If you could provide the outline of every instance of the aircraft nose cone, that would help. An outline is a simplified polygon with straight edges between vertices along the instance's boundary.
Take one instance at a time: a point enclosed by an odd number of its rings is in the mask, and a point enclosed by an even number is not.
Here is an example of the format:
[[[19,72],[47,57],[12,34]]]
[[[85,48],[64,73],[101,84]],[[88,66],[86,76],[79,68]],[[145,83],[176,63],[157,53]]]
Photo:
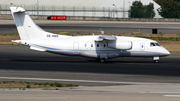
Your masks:
[[[170,52],[168,50],[167,55],[170,55]]]
[[[166,56],[170,55],[170,52],[168,50],[165,54]]]
[[[166,56],[170,55],[170,52],[169,51],[165,49],[163,53],[161,53],[162,56]]]

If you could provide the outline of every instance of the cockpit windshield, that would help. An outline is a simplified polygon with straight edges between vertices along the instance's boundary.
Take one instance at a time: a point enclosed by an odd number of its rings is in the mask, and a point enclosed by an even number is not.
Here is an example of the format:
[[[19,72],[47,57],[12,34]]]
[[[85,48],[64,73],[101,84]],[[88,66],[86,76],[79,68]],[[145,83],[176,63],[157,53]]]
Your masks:
[[[150,44],[151,48],[153,46],[162,46],[160,44],[155,42],[151,42]]]

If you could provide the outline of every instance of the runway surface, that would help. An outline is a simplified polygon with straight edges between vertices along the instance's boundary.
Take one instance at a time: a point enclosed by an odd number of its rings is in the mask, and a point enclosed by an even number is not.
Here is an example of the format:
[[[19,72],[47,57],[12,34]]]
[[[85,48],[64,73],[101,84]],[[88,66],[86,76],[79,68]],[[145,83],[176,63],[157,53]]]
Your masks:
[[[65,33],[63,34],[72,33],[91,33],[100,34],[100,28],[107,33],[113,34],[115,33],[119,34],[126,33],[130,33],[139,32],[139,29],[141,29],[141,33],[152,33],[152,29],[158,29],[158,32],[167,33],[180,34],[180,23],[162,22],[127,22],[109,21],[48,21],[44,20],[42,21],[36,20],[35,22],[43,29],[50,32],[57,33]],[[4,34],[11,33],[17,33],[17,29],[16,28],[13,20],[0,20],[0,33],[6,33]]]
[[[112,85],[137,84],[145,84],[150,83],[154,84],[159,83],[180,83],[180,78],[179,80],[180,74],[180,53],[173,53],[169,56],[160,58],[160,63],[154,63],[151,58],[118,58],[109,60],[105,63],[99,63],[95,60],[90,58],[78,57],[65,56],[48,53],[44,52],[40,52],[31,50],[24,46],[16,46],[0,45],[0,80],[3,81],[7,80],[18,81],[27,81],[50,82],[56,82],[54,81],[65,83],[70,83],[82,85],[86,85],[90,86],[91,85],[95,86],[99,85],[103,86]]]

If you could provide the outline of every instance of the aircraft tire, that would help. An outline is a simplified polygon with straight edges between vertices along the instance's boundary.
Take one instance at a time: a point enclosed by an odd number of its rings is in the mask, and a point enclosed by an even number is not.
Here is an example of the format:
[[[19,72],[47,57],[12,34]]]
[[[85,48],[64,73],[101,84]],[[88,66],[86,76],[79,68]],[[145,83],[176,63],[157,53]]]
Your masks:
[[[155,63],[159,63],[159,60],[154,60]]]
[[[100,60],[101,63],[104,63],[105,61],[104,57],[103,59],[102,57]]]

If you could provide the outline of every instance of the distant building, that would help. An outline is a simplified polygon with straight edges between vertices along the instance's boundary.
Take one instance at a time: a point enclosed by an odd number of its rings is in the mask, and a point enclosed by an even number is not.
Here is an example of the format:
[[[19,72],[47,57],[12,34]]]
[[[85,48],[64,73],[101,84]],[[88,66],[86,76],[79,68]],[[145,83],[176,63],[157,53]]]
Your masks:
[[[0,10],[8,7],[4,5],[8,5],[8,6],[12,3],[18,6],[23,6],[25,9],[30,10],[30,14],[47,15],[58,15],[77,16],[85,16],[102,17],[127,18],[128,18],[128,11],[134,0],[0,0]],[[155,18],[160,18],[162,17],[158,14],[157,9],[161,7],[158,4],[152,0],[140,0],[144,5],[148,5],[150,2],[154,4],[155,12],[156,13]],[[2,10],[0,13],[3,13]],[[38,13],[34,13],[37,12],[38,10]]]

